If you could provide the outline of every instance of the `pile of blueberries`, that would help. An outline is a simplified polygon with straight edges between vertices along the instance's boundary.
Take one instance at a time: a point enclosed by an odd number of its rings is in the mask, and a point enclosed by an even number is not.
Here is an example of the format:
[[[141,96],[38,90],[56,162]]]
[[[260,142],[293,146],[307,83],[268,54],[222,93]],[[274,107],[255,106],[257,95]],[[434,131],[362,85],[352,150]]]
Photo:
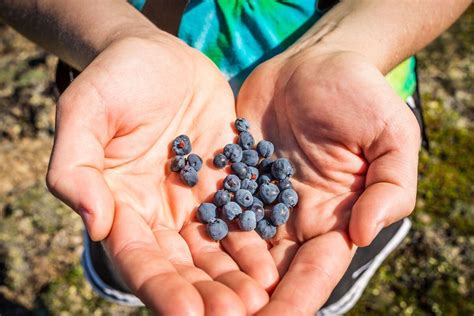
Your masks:
[[[172,161],[171,166],[171,171],[180,173],[181,180],[187,185],[191,187],[195,186],[198,182],[198,172],[202,167],[202,159],[198,155],[191,153],[192,149],[191,143],[189,137],[185,135],[180,135],[174,139],[172,145],[172,149],[175,154],[176,155]]]
[[[291,183],[290,178],[295,172],[293,165],[288,159],[280,158],[273,160],[274,145],[270,142],[265,140],[260,141],[255,148],[254,137],[248,131],[250,126],[247,120],[240,118],[235,121],[235,126],[239,133],[238,144],[228,144],[224,147],[223,152],[215,156],[213,162],[216,168],[223,168],[230,163],[232,173],[225,178],[223,188],[215,193],[213,203],[203,203],[199,206],[197,214],[199,220],[207,225],[207,234],[214,240],[221,240],[227,236],[229,229],[227,223],[236,222],[242,231],[256,230],[261,237],[266,240],[275,236],[278,226],[287,222],[291,210],[298,202],[298,196]]]

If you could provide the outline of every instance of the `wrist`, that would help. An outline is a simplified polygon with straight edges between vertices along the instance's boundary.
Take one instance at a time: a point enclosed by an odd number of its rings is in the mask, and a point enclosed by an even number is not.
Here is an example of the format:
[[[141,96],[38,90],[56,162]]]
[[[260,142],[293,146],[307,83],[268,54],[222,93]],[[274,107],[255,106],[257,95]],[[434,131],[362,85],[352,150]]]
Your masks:
[[[12,2],[7,6],[12,12],[7,20],[12,26],[25,35],[56,55],[62,60],[78,70],[82,70],[103,51],[115,42],[132,37],[140,38],[155,37],[164,37],[165,33],[159,29],[141,13],[125,1],[103,0],[98,2],[93,0],[66,1],[42,0],[40,1]],[[38,29],[43,30],[38,34]]]
[[[135,49],[131,49],[131,47],[137,48],[141,47],[144,49],[155,46],[156,48],[172,50],[177,54],[188,46],[178,38],[170,34],[159,29],[153,25],[142,24],[134,22],[133,24],[128,27],[125,25],[115,29],[110,30],[99,44],[84,61],[82,70],[100,55],[110,48],[114,47],[121,46],[131,54],[132,51],[138,51]]]
[[[372,4],[367,2],[342,1],[328,12],[316,23],[296,42],[287,50],[289,55],[297,54],[303,51],[310,51],[319,52],[323,54],[342,52],[351,52],[362,56],[384,74],[388,72],[406,57],[406,47],[395,47],[401,42],[406,44],[403,40],[403,35],[398,32],[388,32],[392,28],[386,27],[389,30],[384,30],[384,28],[373,24],[376,23],[366,16],[365,12],[371,10]]]
[[[341,54],[351,54],[363,59],[375,67],[384,75],[388,73],[392,68],[396,66],[398,61],[387,53],[380,47],[369,47],[372,45],[360,45],[344,38],[337,34],[333,34],[333,28],[338,27],[333,25],[323,25],[318,31],[302,41],[295,44],[282,54],[284,58],[293,58],[297,56],[302,56],[320,59]]]
[[[107,36],[102,46],[97,53],[100,53],[109,47],[118,43],[129,41],[138,41],[160,43],[164,45],[170,45],[185,46],[184,42],[183,42],[176,37],[172,35],[161,30],[154,26],[150,26],[146,25],[141,27],[137,25],[135,25],[128,27],[121,27],[117,29],[110,32]]]

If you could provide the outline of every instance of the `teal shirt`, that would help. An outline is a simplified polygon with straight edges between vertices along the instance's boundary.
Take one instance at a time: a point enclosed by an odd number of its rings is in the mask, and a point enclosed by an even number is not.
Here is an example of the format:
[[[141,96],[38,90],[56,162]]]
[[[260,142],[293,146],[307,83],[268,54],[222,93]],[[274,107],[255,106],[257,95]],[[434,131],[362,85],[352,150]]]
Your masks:
[[[186,8],[182,18],[177,36],[191,46],[201,51],[211,59],[228,79],[234,91],[238,91],[244,80],[256,66],[283,51],[293,43],[324,15],[325,11],[318,9],[318,0],[191,0]],[[416,88],[415,59],[411,57],[393,70],[385,77],[398,94],[404,99],[413,94]],[[139,11],[143,8],[145,0],[132,0],[130,1]]]
[[[134,6],[134,7],[140,11],[143,9],[144,5],[146,0],[129,0],[128,2]]]

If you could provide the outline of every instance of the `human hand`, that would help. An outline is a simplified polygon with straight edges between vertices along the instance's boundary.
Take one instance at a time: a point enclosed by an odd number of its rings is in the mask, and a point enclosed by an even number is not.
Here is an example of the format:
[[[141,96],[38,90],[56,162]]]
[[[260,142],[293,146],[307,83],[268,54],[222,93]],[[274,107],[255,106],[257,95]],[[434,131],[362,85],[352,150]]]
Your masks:
[[[414,208],[416,191],[418,153],[420,138],[416,119],[409,109],[388,85],[379,71],[362,56],[351,52],[325,51],[308,48],[292,54],[286,52],[259,66],[244,83],[237,100],[237,115],[251,119],[252,133],[274,142],[277,156],[287,157],[297,166],[293,184],[301,199],[287,223],[279,228],[277,235],[272,241],[272,253],[282,279],[273,293],[269,304],[261,311],[261,315],[312,314],[322,306],[346,270],[357,246],[367,246],[382,228],[408,215]]]
[[[53,193],[81,215],[93,240],[105,239],[104,244],[109,255],[131,290],[147,305],[157,313],[169,315],[232,314],[254,313],[269,301],[265,290],[273,286],[279,274],[265,243],[256,235],[243,232],[231,232],[226,239],[218,243],[211,241],[205,233],[205,226],[196,222],[194,215],[197,205],[211,197],[225,176],[225,172],[208,166],[214,152],[233,141],[234,135],[231,125],[235,118],[234,98],[228,84],[211,62],[201,54],[170,36],[165,35],[157,38],[126,38],[110,45],[78,76],[60,98],[57,110],[56,136],[47,178],[48,186]],[[199,173],[199,182],[193,189],[182,185],[178,174],[170,172],[170,143],[179,133],[190,136],[194,152],[203,158],[204,166]]]

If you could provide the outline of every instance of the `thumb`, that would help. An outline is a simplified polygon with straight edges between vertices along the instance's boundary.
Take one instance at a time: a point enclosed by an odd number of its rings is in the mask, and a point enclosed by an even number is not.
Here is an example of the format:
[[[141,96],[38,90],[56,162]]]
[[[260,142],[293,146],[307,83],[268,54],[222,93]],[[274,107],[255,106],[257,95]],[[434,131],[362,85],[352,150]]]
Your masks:
[[[415,207],[417,178],[418,154],[420,142],[419,128],[414,117],[405,106],[408,113],[398,113],[396,118],[390,123],[385,124],[385,128],[378,138],[364,150],[364,154],[369,163],[369,167],[366,176],[365,190],[353,206],[351,216],[349,228],[351,238],[355,244],[361,247],[369,245],[379,232],[383,228],[409,215]]]
[[[99,93],[92,87],[80,81],[80,75],[64,93],[61,97],[57,105],[55,138],[46,180],[49,190],[57,197],[81,215],[91,239],[96,241],[104,239],[109,234],[114,216],[114,201],[110,190],[103,176],[104,160],[104,147],[109,140],[107,130],[107,121],[106,112]]]

